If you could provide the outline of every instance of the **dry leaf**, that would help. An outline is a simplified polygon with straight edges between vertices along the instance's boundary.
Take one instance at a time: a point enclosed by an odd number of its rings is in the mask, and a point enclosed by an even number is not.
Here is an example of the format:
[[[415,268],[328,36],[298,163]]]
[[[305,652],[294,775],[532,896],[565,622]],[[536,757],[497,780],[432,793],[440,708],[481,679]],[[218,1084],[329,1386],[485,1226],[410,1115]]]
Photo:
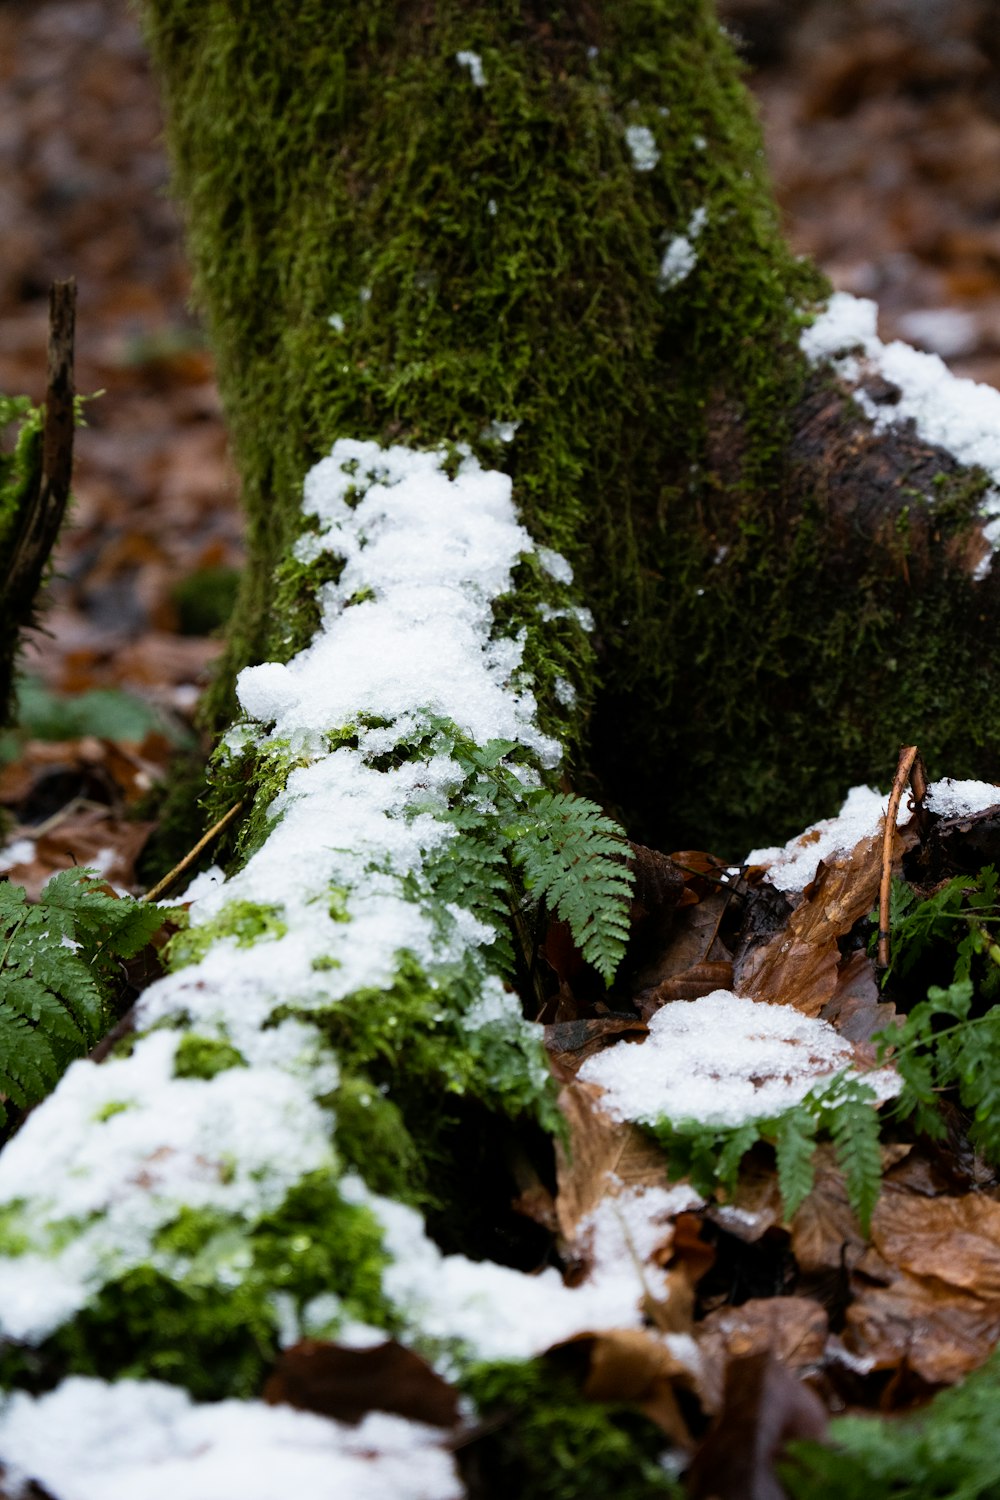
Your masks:
[[[369,1348],[348,1348],[326,1341],[306,1339],[283,1351],[264,1389],[264,1399],[271,1404],[287,1404],[355,1424],[372,1410],[392,1413],[444,1429],[456,1425],[459,1418],[459,1394],[418,1355],[392,1340]]]

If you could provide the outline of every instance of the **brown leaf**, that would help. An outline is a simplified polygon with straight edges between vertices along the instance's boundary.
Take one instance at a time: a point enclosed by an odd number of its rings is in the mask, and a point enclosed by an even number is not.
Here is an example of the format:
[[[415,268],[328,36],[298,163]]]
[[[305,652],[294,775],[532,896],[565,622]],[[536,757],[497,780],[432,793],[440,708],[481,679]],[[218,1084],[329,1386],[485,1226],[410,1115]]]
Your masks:
[[[392,1340],[370,1348],[347,1348],[328,1341],[306,1339],[283,1351],[263,1390],[264,1399],[271,1404],[288,1404],[301,1409],[315,1411],[344,1422],[357,1423],[372,1409],[392,1413],[444,1429],[456,1425],[459,1419],[459,1394],[418,1355]]]
[[[894,1368],[904,1361],[929,1386],[954,1383],[982,1363],[1000,1339],[1000,1203],[983,1194],[932,1198],[888,1184],[873,1214],[871,1248],[855,1262],[851,1285],[856,1298],[848,1309],[845,1341],[853,1352],[872,1359],[878,1368]]]
[[[729,962],[730,954],[718,937],[719,926],[728,907],[730,896],[726,891],[714,889],[695,905],[685,908],[676,916],[670,937],[653,953],[636,973],[633,986],[636,994],[651,990],[662,984],[685,974],[696,966],[706,962]]]
[[[640,1330],[613,1330],[599,1333],[582,1333],[547,1351],[547,1357],[558,1363],[569,1364],[579,1370],[582,1363],[582,1392],[587,1399],[600,1402],[633,1404],[661,1428],[674,1445],[686,1448],[691,1447],[691,1435],[680,1411],[674,1391],[675,1383],[690,1389],[695,1381],[690,1368],[673,1353],[663,1338],[653,1333]]]
[[[615,1192],[624,1187],[669,1186],[666,1158],[657,1144],[633,1124],[612,1121],[599,1107],[602,1092],[598,1086],[574,1081],[560,1092],[559,1105],[568,1125],[568,1144],[557,1140],[555,1145],[558,1189],[556,1204],[561,1234],[572,1245],[578,1225],[608,1194],[610,1176],[615,1178]]]
[[[648,1030],[646,1022],[635,1017],[615,1015],[557,1022],[543,1027],[545,1046],[557,1070],[557,1076],[564,1078],[573,1076],[587,1058],[602,1049],[616,1037],[624,1034],[645,1035]]]
[[[857,920],[871,910],[877,900],[881,872],[881,838],[861,840],[850,853],[820,864],[815,880],[785,928],[760,947],[751,950],[738,966],[734,981],[740,993],[755,999],[791,1005],[807,1016],[818,1016],[836,993],[840,960],[838,940],[849,932]],[[917,835],[911,830],[905,837],[897,832],[893,850],[897,859]]]
[[[653,1014],[665,1004],[678,1000],[694,1000],[720,989],[731,989],[733,981],[733,963],[728,960],[715,960],[696,963],[682,973],[655,986],[641,991],[634,998],[634,1003],[644,1021],[648,1021]]]
[[[693,1500],[784,1500],[785,1492],[776,1476],[775,1465],[788,1441],[823,1438],[827,1427],[826,1413],[818,1397],[768,1351],[730,1361],[726,1370],[722,1410],[703,1441],[687,1474],[687,1491]]]
[[[829,1328],[827,1312],[820,1303],[810,1298],[790,1296],[751,1299],[737,1307],[722,1307],[709,1314],[696,1327],[696,1339],[704,1361],[704,1377],[709,1394],[709,1410],[717,1410],[720,1403],[724,1373],[730,1361],[769,1352],[784,1365],[796,1371],[817,1367],[822,1363]]]
[[[890,1025],[896,1014],[895,1004],[888,1002],[882,1002],[872,962],[862,950],[856,950],[839,964],[833,993],[821,1012],[821,1018],[833,1024],[842,1036],[857,1043],[868,1043],[874,1034]]]

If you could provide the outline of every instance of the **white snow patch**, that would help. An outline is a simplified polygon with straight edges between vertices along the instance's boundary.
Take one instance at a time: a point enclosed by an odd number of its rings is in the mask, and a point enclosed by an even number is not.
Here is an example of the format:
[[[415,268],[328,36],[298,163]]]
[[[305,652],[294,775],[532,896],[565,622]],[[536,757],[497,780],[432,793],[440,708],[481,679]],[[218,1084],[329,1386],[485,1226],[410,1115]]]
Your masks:
[[[673,238],[669,243],[661,261],[658,282],[660,291],[669,290],[686,279],[697,263],[697,255],[694,245],[707,224],[707,208],[701,206],[692,213],[685,234]]]
[[[333,331],[339,334],[344,332],[345,328],[345,320],[342,314],[338,313],[332,313],[327,320],[328,324]]]
[[[602,1105],[615,1119],[652,1123],[661,1118],[732,1128],[754,1119],[771,1117],[798,1104],[813,1087],[852,1064],[853,1048],[827,1022],[806,1017],[790,1006],[758,1002],[721,990],[693,1001],[678,1001],[662,1007],[650,1020],[648,1036],[640,1043],[614,1046],[586,1060],[578,1076],[606,1090]],[[882,1098],[897,1091],[898,1081],[888,1069],[864,1075]]]
[[[958,780],[946,778],[930,785],[925,801],[930,811],[944,818],[970,816],[1000,805],[1000,786],[976,780]]]
[[[344,1177],[341,1186],[346,1199],[368,1205],[385,1227],[385,1246],[394,1259],[383,1275],[383,1290],[408,1323],[430,1342],[457,1343],[484,1360],[529,1358],[583,1331],[644,1326],[643,1298],[649,1293],[664,1299],[668,1286],[663,1271],[642,1262],[667,1235],[670,1217],[700,1200],[686,1184],[670,1190],[655,1188],[630,1190],[604,1201],[580,1227],[581,1241],[590,1238],[593,1265],[590,1276],[580,1286],[569,1288],[551,1266],[534,1277],[491,1262],[474,1262],[461,1255],[444,1255],[426,1235],[419,1215],[409,1208],[371,1193],[358,1177]]]
[[[747,855],[745,865],[767,865],[770,884],[787,893],[803,891],[815,877],[819,863],[849,853],[863,840],[878,838],[888,805],[888,795],[867,786],[856,786],[850,790],[837,817],[817,822],[782,846],[757,849]],[[897,816],[897,823],[908,818],[904,800]]]
[[[660,154],[653,133],[648,127],[640,125],[629,125],[625,132],[625,139],[631,156],[634,169],[638,172],[648,172],[654,169],[660,158]]]
[[[837,291],[814,323],[801,334],[800,347],[813,362],[829,361],[846,381],[854,386],[867,373],[876,373],[901,392],[898,402],[876,404],[861,386],[853,395],[878,432],[910,420],[923,440],[946,449],[962,464],[980,466],[1000,486],[1000,390],[952,374],[938,355],[919,351],[900,341],[883,344],[877,333],[877,308],[874,302]],[[995,517],[1000,509],[1000,498],[994,493],[983,506],[983,516]],[[984,534],[993,547],[1000,544],[1000,525],[984,527]],[[979,567],[975,575],[981,578],[988,568]]]
[[[455,61],[462,67],[468,70],[472,81],[475,87],[482,89],[486,83],[485,73],[483,67],[481,55],[474,51],[468,50],[460,50],[455,55]]]
[[[329,1500],[336,1495],[356,1500],[458,1500],[465,1493],[439,1431],[395,1416],[372,1412],[356,1427],[285,1406],[231,1400],[199,1405],[178,1387],[157,1382],[125,1380],[112,1384],[74,1376],[40,1398],[17,1392],[0,1408],[0,1450],[8,1470],[7,1486],[37,1480],[61,1500],[244,1500],[272,1500],[287,1493],[299,1500]]]
[[[0,871],[6,871],[18,865],[30,863],[34,859],[35,853],[35,840],[25,837],[20,837],[13,840],[0,851]]]

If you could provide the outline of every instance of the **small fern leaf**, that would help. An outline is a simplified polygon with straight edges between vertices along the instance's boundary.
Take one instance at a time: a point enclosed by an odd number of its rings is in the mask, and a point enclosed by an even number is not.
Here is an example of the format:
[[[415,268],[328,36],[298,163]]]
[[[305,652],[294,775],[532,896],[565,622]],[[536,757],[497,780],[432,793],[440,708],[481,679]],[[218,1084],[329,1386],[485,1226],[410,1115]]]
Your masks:
[[[873,1090],[855,1080],[844,1081],[839,1099],[831,1104],[828,1116],[828,1127],[845,1180],[849,1200],[864,1233],[869,1234],[872,1214],[880,1193],[882,1166],[878,1115]]]
[[[539,791],[527,797],[526,815],[503,829],[514,862],[522,869],[527,889],[567,923],[584,958],[610,983],[625,951],[629,929],[628,908],[634,876],[623,860],[628,847],[624,832],[593,803],[567,794]]]
[[[775,1148],[779,1187],[786,1219],[791,1220],[814,1186],[814,1173],[813,1160],[816,1142],[817,1120],[805,1109],[792,1109],[778,1119],[775,1139]]]

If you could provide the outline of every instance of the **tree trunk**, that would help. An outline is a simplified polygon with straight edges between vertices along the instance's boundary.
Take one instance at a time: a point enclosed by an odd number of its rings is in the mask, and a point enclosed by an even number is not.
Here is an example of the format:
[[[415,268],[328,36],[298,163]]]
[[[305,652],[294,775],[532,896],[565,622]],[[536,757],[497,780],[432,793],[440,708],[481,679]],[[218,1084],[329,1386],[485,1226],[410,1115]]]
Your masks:
[[[209,321],[246,498],[252,556],[212,712],[228,720],[232,674],[246,662],[296,651],[314,625],[283,560],[296,529],[302,473],[340,435],[425,445],[462,443],[513,478],[516,503],[535,537],[570,558],[597,622],[576,725],[580,760],[637,834],[665,848],[697,843],[737,857],[757,838],[782,836],[829,809],[849,781],[886,779],[900,741],[919,740],[931,765],[979,775],[997,768],[996,585],[971,582],[965,545],[985,483],[907,432],[873,443],[870,425],[798,351],[802,308],[824,291],[820,276],[790,256],[778,233],[756,125],[729,42],[705,0],[620,0],[581,6],[285,6],[283,23],[248,3],[154,0],[146,6],[150,39],[166,93],[178,188],[187,207],[200,302]]]

